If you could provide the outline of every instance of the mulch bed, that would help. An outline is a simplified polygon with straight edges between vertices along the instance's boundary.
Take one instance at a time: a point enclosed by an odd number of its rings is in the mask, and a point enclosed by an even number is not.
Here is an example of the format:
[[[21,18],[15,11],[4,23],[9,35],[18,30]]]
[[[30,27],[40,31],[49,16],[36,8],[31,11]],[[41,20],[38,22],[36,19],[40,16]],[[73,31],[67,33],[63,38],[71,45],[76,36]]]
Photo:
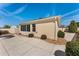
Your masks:
[[[67,44],[66,43],[66,40],[62,38],[60,38],[56,40],[48,39],[46,41],[52,44],[63,45]]]

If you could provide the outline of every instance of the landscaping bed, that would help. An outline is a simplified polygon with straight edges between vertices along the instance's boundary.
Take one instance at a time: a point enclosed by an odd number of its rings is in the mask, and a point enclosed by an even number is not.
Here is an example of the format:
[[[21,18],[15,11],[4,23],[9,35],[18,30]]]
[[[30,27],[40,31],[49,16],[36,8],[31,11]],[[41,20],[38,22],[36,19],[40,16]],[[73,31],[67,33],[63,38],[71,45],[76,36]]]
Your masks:
[[[76,33],[72,41],[79,41],[79,31],[77,32]]]
[[[48,39],[46,41],[52,44],[63,45],[65,45],[67,41],[65,40],[66,39],[60,38],[56,40]]]

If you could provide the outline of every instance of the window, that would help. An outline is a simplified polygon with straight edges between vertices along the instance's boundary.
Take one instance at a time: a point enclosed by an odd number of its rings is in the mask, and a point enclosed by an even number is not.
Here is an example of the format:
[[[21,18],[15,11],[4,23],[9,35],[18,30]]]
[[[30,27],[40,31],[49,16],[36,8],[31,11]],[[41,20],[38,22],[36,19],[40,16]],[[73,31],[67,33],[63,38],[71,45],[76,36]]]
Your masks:
[[[36,24],[32,24],[32,31],[35,32],[36,32]]]
[[[31,32],[30,31],[30,25],[27,25],[27,31]]]
[[[21,25],[21,31],[26,31],[26,25]]]

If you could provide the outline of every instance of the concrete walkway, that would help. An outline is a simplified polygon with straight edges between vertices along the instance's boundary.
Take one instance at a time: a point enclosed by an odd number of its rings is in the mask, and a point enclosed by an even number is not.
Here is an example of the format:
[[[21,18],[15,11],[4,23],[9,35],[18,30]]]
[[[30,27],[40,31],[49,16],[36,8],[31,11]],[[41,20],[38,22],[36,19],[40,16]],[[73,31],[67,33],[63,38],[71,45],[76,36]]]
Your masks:
[[[4,38],[6,37],[0,38],[0,55],[5,56],[54,56],[55,55],[55,51],[58,50],[64,51],[65,49],[65,45],[57,45],[51,44],[40,39],[32,38],[25,37],[23,36],[19,36],[15,35],[15,37],[9,38]]]
[[[72,41],[73,37],[74,39],[75,33],[69,33],[65,32],[65,37],[63,38],[67,41]]]

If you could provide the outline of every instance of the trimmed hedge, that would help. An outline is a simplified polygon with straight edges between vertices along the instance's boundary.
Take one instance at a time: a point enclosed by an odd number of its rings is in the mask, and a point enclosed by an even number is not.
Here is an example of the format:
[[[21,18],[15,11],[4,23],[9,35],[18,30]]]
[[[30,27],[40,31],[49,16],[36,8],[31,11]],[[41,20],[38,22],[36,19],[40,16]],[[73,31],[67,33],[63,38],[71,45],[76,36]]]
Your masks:
[[[41,39],[45,40],[46,38],[47,40],[47,35],[41,35]]]
[[[70,41],[72,42],[67,42],[66,47],[66,48],[65,52],[67,56],[79,56],[79,41]]]
[[[59,30],[57,34],[58,37],[60,38],[64,38],[65,34],[63,31]]]
[[[31,33],[27,36],[30,37],[34,37],[34,34]]]

